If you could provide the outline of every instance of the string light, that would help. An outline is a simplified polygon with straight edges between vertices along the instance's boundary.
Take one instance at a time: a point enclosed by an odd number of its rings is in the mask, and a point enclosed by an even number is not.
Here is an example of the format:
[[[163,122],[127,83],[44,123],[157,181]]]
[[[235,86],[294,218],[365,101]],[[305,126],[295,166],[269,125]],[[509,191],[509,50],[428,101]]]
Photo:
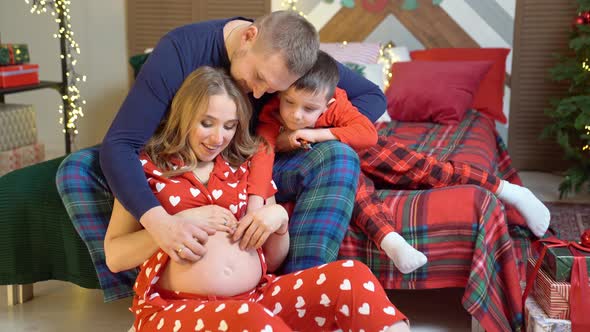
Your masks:
[[[290,10],[299,13],[299,15],[303,16],[303,17],[307,18],[305,14],[302,12],[297,10],[297,0],[283,0],[282,3],[282,7],[286,10]]]
[[[75,136],[79,133],[76,124],[78,119],[84,116],[82,105],[86,104],[85,100],[81,100],[80,92],[76,84],[81,81],[86,82],[86,76],[78,73],[75,68],[77,61],[74,56],[80,54],[80,49],[78,43],[73,39],[74,33],[71,29],[71,19],[69,6],[72,2],[68,0],[23,0],[31,6],[30,12],[38,14],[50,12],[51,16],[55,16],[54,20],[60,27],[57,33],[53,34],[54,39],[65,39],[65,54],[60,55],[60,59],[65,59],[66,67],[66,85],[65,94],[61,96],[65,103],[61,104],[58,111],[60,115],[59,123],[63,126],[64,122],[64,104],[68,106],[67,114],[68,118],[66,125],[62,132],[66,134],[66,129],[73,144]],[[61,13],[63,20],[60,17]]]
[[[582,62],[582,68],[585,70],[590,72],[590,63],[588,58],[586,59],[584,59],[586,60]]]
[[[585,128],[587,132],[586,133],[587,136],[590,136],[590,125],[586,125]],[[590,150],[590,145],[588,144],[586,144],[586,145],[582,147],[582,151]]]
[[[399,60],[393,51],[394,46],[391,41],[382,45],[379,52],[378,63],[383,64],[383,73],[384,91],[388,88],[392,76],[391,72],[391,68],[394,62],[399,61]]]

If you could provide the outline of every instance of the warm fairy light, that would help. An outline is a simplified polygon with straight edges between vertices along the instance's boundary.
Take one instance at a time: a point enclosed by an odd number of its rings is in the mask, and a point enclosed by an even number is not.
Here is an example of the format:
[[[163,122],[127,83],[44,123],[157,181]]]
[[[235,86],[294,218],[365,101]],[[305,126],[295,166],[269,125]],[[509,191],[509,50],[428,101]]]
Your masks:
[[[297,10],[297,0],[283,0],[282,3],[282,7],[287,10],[290,10],[296,12],[300,15],[304,17],[306,17],[306,15],[302,12]]]
[[[589,59],[584,59],[586,60],[582,62],[582,68],[585,70],[590,72],[590,63]]]
[[[392,50],[394,46],[392,42],[389,42],[381,46],[379,55],[378,59],[378,63],[383,64],[383,71],[384,91],[388,88],[392,75],[391,74],[391,68],[394,62],[399,61],[399,59]]]
[[[585,128],[587,132],[586,133],[587,136],[590,136],[590,125],[586,125]],[[586,144],[586,145],[582,147],[582,151],[590,150],[590,145],[588,144]]]
[[[31,4],[31,13],[35,13],[40,14],[49,11],[53,17],[63,12],[63,21],[58,17],[53,19],[58,25],[63,24],[53,36],[56,39],[64,39],[66,46],[66,54],[60,54],[60,58],[66,60],[66,75],[67,79],[66,86],[66,94],[62,95],[62,98],[68,106],[68,121],[66,125],[67,130],[73,143],[75,137],[78,133],[76,123],[78,119],[84,116],[82,105],[86,104],[85,100],[81,100],[80,92],[76,84],[80,81],[86,82],[86,76],[78,74],[75,69],[77,61],[74,57],[74,54],[80,54],[80,49],[78,43],[73,39],[74,33],[71,29],[71,19],[69,6],[71,2],[67,0],[24,0],[26,4]],[[58,111],[60,114],[59,124],[63,125],[64,120],[63,116],[64,112],[63,105],[60,105]],[[61,131],[65,133],[66,129]]]

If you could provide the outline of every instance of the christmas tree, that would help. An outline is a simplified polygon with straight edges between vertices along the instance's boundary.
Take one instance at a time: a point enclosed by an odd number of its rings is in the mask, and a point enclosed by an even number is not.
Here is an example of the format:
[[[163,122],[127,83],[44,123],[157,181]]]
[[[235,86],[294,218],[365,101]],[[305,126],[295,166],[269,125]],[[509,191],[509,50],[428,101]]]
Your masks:
[[[570,54],[559,56],[557,65],[550,71],[553,80],[569,84],[565,97],[551,101],[552,107],[544,111],[554,122],[545,129],[544,137],[554,137],[563,149],[566,157],[572,164],[566,171],[559,188],[561,198],[573,192],[579,192],[590,180],[590,32],[590,0],[578,0],[578,14],[574,19],[569,45],[571,50]]]

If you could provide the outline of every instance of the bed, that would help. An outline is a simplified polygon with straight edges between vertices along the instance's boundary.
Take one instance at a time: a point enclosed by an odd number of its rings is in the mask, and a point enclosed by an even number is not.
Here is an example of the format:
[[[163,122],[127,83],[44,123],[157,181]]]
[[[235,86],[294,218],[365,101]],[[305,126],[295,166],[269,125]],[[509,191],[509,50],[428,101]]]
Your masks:
[[[368,265],[386,289],[426,289],[452,287],[466,288],[462,301],[465,309],[488,331],[511,330],[520,325],[522,312],[520,301],[520,282],[524,277],[530,234],[526,228],[520,215],[512,209],[504,206],[491,193],[476,186],[466,185],[435,189],[413,190],[397,190],[380,188],[378,192],[386,207],[394,216],[395,226],[410,243],[427,255],[429,260],[427,265],[410,274],[404,275],[395,270],[391,261],[354,225],[349,228],[339,252],[341,258],[359,259]],[[445,125],[423,122],[412,123],[396,121],[377,123],[379,134],[391,136],[415,150],[442,160],[451,160],[467,162],[492,172],[513,183],[521,183],[516,171],[512,166],[505,146],[495,130],[493,120],[472,109],[458,125]]]

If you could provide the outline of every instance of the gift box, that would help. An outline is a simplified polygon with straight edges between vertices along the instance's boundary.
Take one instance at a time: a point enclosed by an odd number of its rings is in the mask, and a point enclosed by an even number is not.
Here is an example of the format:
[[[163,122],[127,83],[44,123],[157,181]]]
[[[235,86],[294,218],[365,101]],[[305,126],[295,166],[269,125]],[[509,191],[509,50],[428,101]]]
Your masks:
[[[544,311],[549,318],[562,319],[570,319],[570,310],[569,301],[571,284],[567,282],[559,281],[554,280],[542,267],[538,272],[535,279],[533,289],[533,295],[537,303]],[[528,267],[530,273],[534,267],[536,260],[529,258]]]
[[[0,151],[4,151],[23,146],[31,145],[37,142],[37,132],[35,112],[32,105],[10,104],[0,104]]]
[[[569,282],[573,263],[573,255],[567,247],[556,247],[554,248],[548,248],[545,256],[542,265],[546,272],[556,281],[565,281]],[[590,274],[590,253],[581,251],[580,254],[586,256],[586,263],[589,276]]]
[[[0,44],[0,65],[11,65],[28,63],[30,60],[28,48],[27,44]]]
[[[39,84],[39,74],[38,69],[39,69],[37,64],[27,64],[25,65],[20,65],[0,66],[0,88],[5,88],[21,86]]]
[[[549,318],[538,304],[533,297],[528,297],[525,303],[524,313],[525,317],[526,332],[571,332],[571,323],[569,320],[555,319]]]
[[[44,145],[41,142],[36,144],[21,147],[7,151],[0,152],[0,176],[17,169],[32,165],[39,162],[44,161],[45,155]]]

